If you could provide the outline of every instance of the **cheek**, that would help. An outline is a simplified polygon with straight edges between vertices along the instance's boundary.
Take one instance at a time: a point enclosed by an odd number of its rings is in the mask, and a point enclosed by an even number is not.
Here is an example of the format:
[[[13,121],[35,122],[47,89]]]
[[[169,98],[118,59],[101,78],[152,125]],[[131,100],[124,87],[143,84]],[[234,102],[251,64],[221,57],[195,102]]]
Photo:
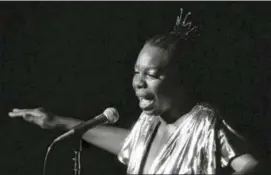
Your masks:
[[[167,78],[166,78],[162,81],[161,82],[159,86],[159,91],[162,93],[167,94],[171,91],[173,86],[172,85],[172,81]]]
[[[146,82],[148,86],[148,90],[153,93],[157,95],[160,91],[161,87],[161,82],[158,80],[152,80],[150,79],[146,81]]]
[[[153,93],[158,97],[162,98],[169,97],[171,90],[171,86],[164,81],[156,81],[149,83],[151,85],[149,86]]]
[[[164,83],[162,84],[156,89],[157,97],[159,101],[159,103],[160,105],[170,107],[173,102],[174,100],[175,102],[176,96],[178,99],[178,93],[176,91],[176,87],[174,88],[175,87],[171,84],[166,83],[164,84]]]

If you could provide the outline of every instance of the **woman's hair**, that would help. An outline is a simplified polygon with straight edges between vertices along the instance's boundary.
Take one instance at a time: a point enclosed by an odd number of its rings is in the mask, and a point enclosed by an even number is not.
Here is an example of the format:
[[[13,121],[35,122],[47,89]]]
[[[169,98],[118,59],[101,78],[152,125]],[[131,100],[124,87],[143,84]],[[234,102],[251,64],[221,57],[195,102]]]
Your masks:
[[[192,78],[190,73],[188,73],[189,69],[197,62],[195,59],[199,59],[195,54],[197,48],[198,51],[198,46],[195,45],[198,43],[199,30],[198,26],[191,24],[193,23],[187,19],[191,15],[191,11],[186,14],[184,13],[182,7],[180,10],[180,14],[177,18],[176,22],[172,30],[167,33],[154,36],[148,39],[145,43],[146,44],[160,48],[168,53],[169,65],[171,72],[175,78],[175,83],[179,83],[184,84],[190,88],[196,85],[192,85],[195,79],[196,78]]]

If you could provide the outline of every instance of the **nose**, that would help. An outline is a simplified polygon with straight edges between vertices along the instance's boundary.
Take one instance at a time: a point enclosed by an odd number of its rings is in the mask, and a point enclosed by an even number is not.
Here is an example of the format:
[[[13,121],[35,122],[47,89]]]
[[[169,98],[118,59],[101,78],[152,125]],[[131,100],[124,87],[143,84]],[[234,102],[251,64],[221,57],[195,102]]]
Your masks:
[[[133,86],[135,89],[146,88],[147,86],[147,84],[143,75],[139,74],[135,74],[137,75],[134,75],[133,80]]]

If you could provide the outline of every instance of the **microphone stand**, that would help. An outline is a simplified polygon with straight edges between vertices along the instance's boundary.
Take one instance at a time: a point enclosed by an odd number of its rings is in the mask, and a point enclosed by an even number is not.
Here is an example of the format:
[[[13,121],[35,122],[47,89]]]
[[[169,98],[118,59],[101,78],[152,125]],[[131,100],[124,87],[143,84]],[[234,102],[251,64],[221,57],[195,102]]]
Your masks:
[[[83,142],[81,138],[77,139],[79,138],[76,138],[73,145],[74,145],[73,147],[73,151],[74,157],[72,158],[73,162],[73,169],[74,175],[81,175],[81,158],[82,146],[82,142]],[[78,139],[79,141],[79,146],[78,143]]]
[[[76,137],[76,138],[72,140],[72,149],[74,157],[72,158],[73,164],[73,169],[72,169],[74,173],[72,174],[77,175],[81,175],[81,154],[83,147],[83,141],[80,137]],[[52,142],[48,148],[44,159],[43,170],[42,175],[46,175],[47,163],[48,156],[52,148],[57,142]],[[79,140],[79,144],[78,146],[78,142]]]

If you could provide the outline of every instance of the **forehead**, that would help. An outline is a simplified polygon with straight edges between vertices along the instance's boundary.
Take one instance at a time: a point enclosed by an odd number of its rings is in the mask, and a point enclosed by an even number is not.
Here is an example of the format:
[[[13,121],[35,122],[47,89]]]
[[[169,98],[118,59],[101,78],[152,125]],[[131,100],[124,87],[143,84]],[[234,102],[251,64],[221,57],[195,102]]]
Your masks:
[[[147,44],[146,43],[142,49],[139,54],[136,62],[135,67],[140,68],[157,68],[161,69],[166,67],[168,63],[169,59],[168,58],[168,52],[158,47]]]

